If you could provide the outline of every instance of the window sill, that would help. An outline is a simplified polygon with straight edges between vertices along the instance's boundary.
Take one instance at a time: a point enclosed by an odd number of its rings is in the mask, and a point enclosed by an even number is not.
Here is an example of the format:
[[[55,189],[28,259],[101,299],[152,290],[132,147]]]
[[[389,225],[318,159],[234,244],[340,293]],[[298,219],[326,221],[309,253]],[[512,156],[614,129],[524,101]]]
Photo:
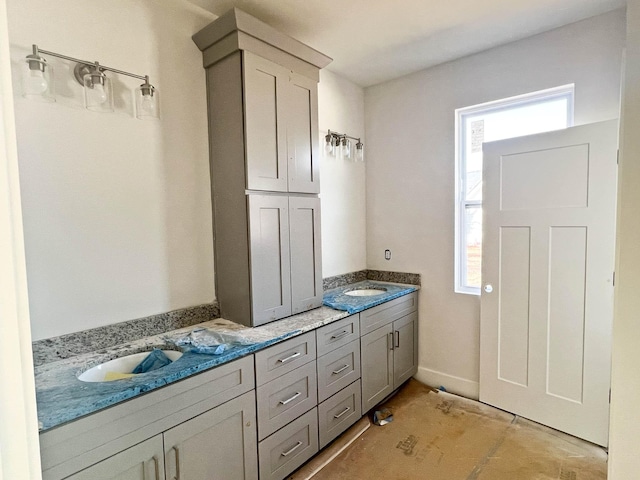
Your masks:
[[[455,293],[471,295],[480,296],[481,292],[479,287],[455,287],[454,290]]]

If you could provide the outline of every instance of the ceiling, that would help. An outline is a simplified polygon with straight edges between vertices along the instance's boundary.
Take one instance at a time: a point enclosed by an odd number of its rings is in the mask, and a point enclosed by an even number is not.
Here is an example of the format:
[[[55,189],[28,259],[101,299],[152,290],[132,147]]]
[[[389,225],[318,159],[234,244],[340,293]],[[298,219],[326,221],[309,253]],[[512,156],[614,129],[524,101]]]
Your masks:
[[[625,6],[627,0],[194,0],[188,0],[218,16],[235,6],[334,59],[327,68],[364,87],[377,84],[403,75],[558,27]]]

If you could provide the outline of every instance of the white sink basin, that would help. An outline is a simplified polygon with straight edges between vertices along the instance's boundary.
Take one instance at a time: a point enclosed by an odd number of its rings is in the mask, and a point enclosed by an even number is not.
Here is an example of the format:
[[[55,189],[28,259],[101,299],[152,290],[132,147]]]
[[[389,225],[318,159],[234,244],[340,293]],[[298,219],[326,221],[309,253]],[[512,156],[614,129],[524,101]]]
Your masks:
[[[382,294],[386,293],[386,289],[370,288],[364,288],[362,289],[358,289],[345,292],[345,295],[357,297],[364,296],[373,296]]]
[[[99,382],[112,381],[136,375],[132,374],[133,369],[151,353],[147,351],[126,356],[111,360],[96,366],[86,371],[79,376],[78,379],[85,382]],[[172,362],[180,358],[183,354],[182,352],[173,350],[163,350],[164,353]]]

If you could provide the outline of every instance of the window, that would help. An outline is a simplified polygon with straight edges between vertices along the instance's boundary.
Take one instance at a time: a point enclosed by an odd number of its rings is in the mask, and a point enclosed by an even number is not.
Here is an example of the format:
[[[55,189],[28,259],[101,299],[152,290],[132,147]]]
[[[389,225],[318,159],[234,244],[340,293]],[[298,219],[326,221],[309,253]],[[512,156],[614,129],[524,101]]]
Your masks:
[[[564,86],[456,110],[456,232],[455,259],[455,291],[459,293],[479,294],[481,278],[482,226],[482,143],[566,128],[573,125],[573,110],[574,84]]]

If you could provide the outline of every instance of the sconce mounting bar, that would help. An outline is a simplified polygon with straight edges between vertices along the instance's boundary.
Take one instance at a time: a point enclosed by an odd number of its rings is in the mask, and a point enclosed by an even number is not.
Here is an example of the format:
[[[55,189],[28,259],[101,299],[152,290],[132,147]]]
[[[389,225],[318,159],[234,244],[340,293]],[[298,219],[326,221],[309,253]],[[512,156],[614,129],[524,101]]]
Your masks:
[[[52,56],[66,60],[89,66],[96,66],[96,62],[92,62],[68,56],[54,52],[41,49],[39,49],[37,45],[33,45],[34,50],[34,54],[40,53]],[[124,75],[143,80],[148,80],[148,76],[143,75],[139,75],[129,72],[117,69],[99,64],[98,66],[100,70],[105,71],[110,71],[115,73]]]
[[[361,138],[350,136],[346,134],[339,133],[334,131],[328,130],[328,135],[341,138],[346,138],[354,140],[357,140],[359,143]]]

